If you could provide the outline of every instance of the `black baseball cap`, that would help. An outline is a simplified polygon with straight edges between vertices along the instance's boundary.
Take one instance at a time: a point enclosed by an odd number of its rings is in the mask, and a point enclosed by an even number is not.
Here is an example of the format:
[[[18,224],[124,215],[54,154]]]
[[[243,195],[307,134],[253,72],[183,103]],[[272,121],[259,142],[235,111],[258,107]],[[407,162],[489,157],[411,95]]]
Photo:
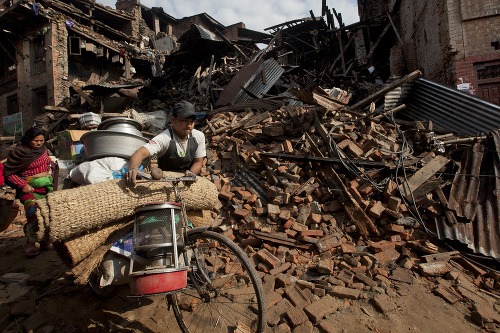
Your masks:
[[[174,105],[173,110],[173,114],[174,116],[182,119],[193,118],[193,120],[196,116],[195,113],[195,109],[194,105],[187,101],[183,100]]]

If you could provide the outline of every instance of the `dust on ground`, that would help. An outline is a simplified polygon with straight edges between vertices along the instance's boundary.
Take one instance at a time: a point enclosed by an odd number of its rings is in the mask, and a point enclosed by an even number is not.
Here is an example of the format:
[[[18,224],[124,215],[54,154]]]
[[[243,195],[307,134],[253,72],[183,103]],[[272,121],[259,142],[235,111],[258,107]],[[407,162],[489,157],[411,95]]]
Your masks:
[[[128,287],[122,286],[112,298],[104,299],[97,298],[88,286],[75,286],[69,278],[69,269],[62,262],[54,251],[43,251],[34,259],[25,258],[23,251],[24,238],[22,228],[22,219],[19,219],[0,235],[0,330],[7,333],[28,332],[164,332],[175,333],[180,332],[172,312],[168,310],[164,297],[158,296],[151,299],[127,297]],[[387,314],[380,313],[369,299],[360,300],[344,300],[337,311],[323,320],[322,325],[314,328],[315,331],[355,333],[364,332],[394,333],[401,332],[460,332],[465,333],[486,331],[474,324],[470,317],[470,301],[462,301],[451,305],[432,292],[433,282],[416,275],[413,283],[394,283],[395,296],[391,297],[397,307]],[[25,283],[10,283],[2,278],[8,273],[17,273],[28,278]],[[486,295],[477,295],[495,304],[498,311],[498,301]]]

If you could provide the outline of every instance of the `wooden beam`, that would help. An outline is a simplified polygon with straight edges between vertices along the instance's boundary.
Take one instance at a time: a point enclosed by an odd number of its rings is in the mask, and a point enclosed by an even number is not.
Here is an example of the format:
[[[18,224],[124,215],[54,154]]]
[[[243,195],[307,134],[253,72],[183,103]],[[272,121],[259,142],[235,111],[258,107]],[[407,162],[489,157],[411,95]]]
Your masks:
[[[379,36],[376,41],[372,46],[369,52],[366,57],[367,59],[368,61],[372,55],[374,51],[377,47],[381,41],[385,34],[391,26],[391,25],[389,22],[384,28],[380,35]]]
[[[324,176],[324,180],[331,188],[340,189],[340,198],[346,212],[349,217],[356,226],[360,234],[365,237],[376,236],[380,235],[379,231],[371,219],[360,206],[348,190],[332,166],[320,166],[320,171]]]
[[[16,63],[16,60],[14,56],[12,55],[11,54],[8,50],[3,44],[3,43],[0,42],[0,48],[9,59],[15,63]]]
[[[414,174],[404,183],[402,185],[402,190],[404,194],[407,198],[411,197],[413,192],[421,186],[450,161],[446,156],[438,155],[426,164]]]
[[[81,89],[77,86],[75,85],[71,82],[69,82],[69,83],[74,90],[88,103],[95,109],[94,102],[92,98]]]
[[[227,44],[232,48],[241,56],[247,61],[248,61],[251,59],[233,43],[226,38],[223,34],[223,33],[216,29],[216,32],[219,37]]]
[[[383,96],[388,92],[391,91],[409,81],[415,80],[423,74],[418,70],[417,70],[390,84],[381,89],[375,93],[365,98],[354,105],[348,108],[348,110],[353,111],[359,110],[359,109],[363,108],[368,105],[372,102]]]
[[[340,190],[338,193],[340,194],[340,200],[343,204],[347,214],[356,226],[358,230],[363,236],[368,237],[371,235],[379,236],[379,232],[372,220],[365,212],[350,193],[332,166],[327,166],[319,164],[320,172],[324,175],[323,180],[332,188]],[[318,121],[315,127],[321,129],[320,133],[323,139],[328,138],[325,136],[326,130]],[[324,157],[312,140],[308,142],[314,147],[310,150],[314,153],[315,151],[319,156]]]

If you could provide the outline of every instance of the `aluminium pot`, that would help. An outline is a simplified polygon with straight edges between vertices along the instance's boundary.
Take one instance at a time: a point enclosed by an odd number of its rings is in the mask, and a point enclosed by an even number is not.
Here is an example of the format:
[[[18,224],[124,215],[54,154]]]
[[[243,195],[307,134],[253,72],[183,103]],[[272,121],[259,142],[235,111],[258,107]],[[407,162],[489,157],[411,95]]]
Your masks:
[[[86,160],[93,160],[105,157],[119,157],[129,159],[134,152],[143,145],[148,142],[148,139],[137,135],[111,130],[96,130],[85,133],[80,140],[83,144],[85,148],[84,157],[85,155]]]
[[[130,118],[122,117],[116,117],[110,118],[105,120],[101,122],[97,128],[99,130],[104,130],[115,131],[125,133],[134,134],[132,135],[142,136],[142,131],[141,133],[142,126],[140,122],[136,120]]]

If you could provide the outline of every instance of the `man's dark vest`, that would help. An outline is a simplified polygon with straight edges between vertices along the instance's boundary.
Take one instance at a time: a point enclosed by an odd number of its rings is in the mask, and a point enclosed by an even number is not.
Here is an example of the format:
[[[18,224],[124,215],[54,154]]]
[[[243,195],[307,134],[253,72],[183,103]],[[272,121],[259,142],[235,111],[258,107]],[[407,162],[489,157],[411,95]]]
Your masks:
[[[195,138],[191,135],[189,136],[188,141],[186,147],[186,153],[184,157],[180,157],[177,150],[176,141],[174,138],[174,134],[171,128],[169,130],[171,138],[167,151],[165,154],[158,158],[158,165],[162,170],[167,171],[178,171],[183,172],[189,169],[193,163],[194,157],[192,153],[192,147],[196,145]]]

